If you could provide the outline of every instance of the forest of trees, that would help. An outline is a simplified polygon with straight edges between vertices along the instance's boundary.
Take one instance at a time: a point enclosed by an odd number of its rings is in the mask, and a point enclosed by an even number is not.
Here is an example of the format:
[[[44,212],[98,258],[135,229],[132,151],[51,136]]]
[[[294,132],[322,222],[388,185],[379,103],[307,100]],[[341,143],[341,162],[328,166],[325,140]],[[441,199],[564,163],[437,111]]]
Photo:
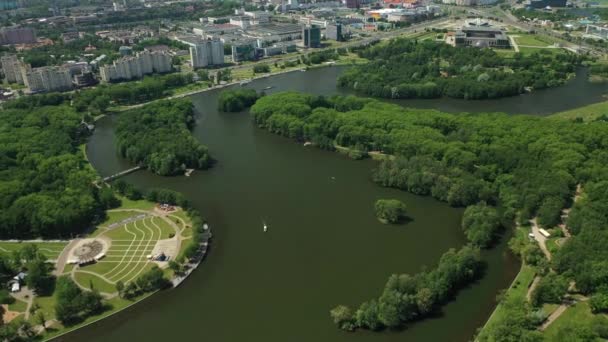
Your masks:
[[[578,184],[583,187],[583,197],[574,204],[567,223],[573,235],[554,255],[551,265],[559,279],[575,280],[577,289],[588,295],[608,294],[608,251],[605,247],[608,243],[608,126],[602,121],[586,123],[529,116],[511,116],[503,114],[449,114],[427,109],[409,109],[375,100],[352,97],[326,97],[288,92],[261,97],[250,110],[257,125],[272,132],[302,141],[309,141],[321,148],[331,149],[336,145],[368,151],[378,151],[395,157],[384,159],[372,173],[372,179],[382,186],[398,188],[415,194],[432,196],[451,205],[469,207],[463,220],[463,227],[471,242],[485,247],[494,237],[501,221],[526,224],[537,215],[549,229],[563,209],[572,205],[572,199]],[[547,262],[537,245],[525,245],[521,253],[526,263],[537,265],[547,273]],[[514,314],[512,325],[524,328],[530,324],[530,320],[517,321],[520,317]],[[342,315],[351,311],[341,307],[333,313]],[[556,299],[539,296],[538,302]],[[500,214],[493,209],[499,205],[501,209]]]
[[[24,109],[7,107],[0,111],[0,119],[2,126],[0,133],[0,238],[53,238],[68,237],[81,232],[89,226],[96,214],[104,209],[100,201],[98,189],[92,184],[97,175],[87,166],[79,147],[88,133],[81,123],[81,116],[70,107],[62,105],[54,106],[49,105],[62,102],[61,96],[46,95],[48,96],[36,98],[41,107],[31,107]],[[34,99],[29,105],[36,104]]]
[[[175,99],[155,102],[142,107],[120,113],[116,130],[117,146],[120,155],[137,164],[143,165],[152,172],[164,176],[179,174],[188,168],[205,169],[210,166],[211,160],[207,148],[192,136],[190,130],[194,126],[193,107],[190,99]]]
[[[8,109],[30,109],[42,106],[54,106],[62,104],[67,104],[72,101],[72,108],[77,112],[82,113],[86,116],[104,114],[110,105],[132,105],[158,99],[171,94],[172,89],[189,84],[193,83],[193,74],[190,73],[186,74],[171,74],[160,76],[149,76],[140,81],[136,82],[112,84],[104,84],[93,88],[77,91],[72,94],[64,93],[51,93],[22,97],[2,104],[3,108]]]
[[[480,276],[483,264],[480,259],[479,251],[467,246],[457,251],[452,249],[443,254],[436,268],[413,275],[403,274],[395,274],[390,276],[380,297],[363,303],[354,312],[346,306],[340,305],[331,310],[330,314],[337,325],[344,330],[353,330],[359,328],[374,330],[386,328],[398,328],[410,322],[421,319],[433,313],[459,290]]]
[[[218,99],[218,110],[224,112],[238,112],[250,107],[252,105],[253,105],[260,96],[254,89],[240,89],[236,89],[226,90],[221,92]]]
[[[367,95],[377,97],[398,99],[446,97],[468,99],[485,99],[517,95],[525,92],[527,88],[539,89],[557,86],[565,82],[583,58],[573,54],[536,53],[529,55],[515,53],[513,57],[506,57],[490,49],[468,49],[456,48],[446,44],[429,41],[420,42],[408,39],[395,39],[385,43],[375,45],[358,52],[360,56],[369,59],[369,63],[351,68],[343,73],[337,81],[340,86],[350,88]]]

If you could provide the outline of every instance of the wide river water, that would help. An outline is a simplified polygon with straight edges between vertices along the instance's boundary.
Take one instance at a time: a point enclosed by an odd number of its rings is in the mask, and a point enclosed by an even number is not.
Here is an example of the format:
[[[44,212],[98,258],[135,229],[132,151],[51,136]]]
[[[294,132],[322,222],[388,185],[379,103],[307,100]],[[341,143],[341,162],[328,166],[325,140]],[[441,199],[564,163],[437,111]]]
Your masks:
[[[336,153],[309,148],[254,127],[247,113],[217,113],[218,90],[193,95],[198,121],[193,135],[208,146],[217,163],[211,170],[195,172],[191,177],[162,178],[141,170],[124,178],[140,188],[163,187],[183,192],[210,223],[214,236],[210,253],[198,270],[179,288],[162,292],[116,315],[62,337],[63,341],[277,341],[467,341],[486,320],[495,305],[495,297],[499,290],[508,286],[519,268],[518,262],[507,252],[506,237],[493,249],[482,254],[489,267],[483,279],[462,291],[436,317],[419,322],[401,331],[345,333],[336,328],[329,317],[329,310],[337,304],[355,305],[379,295],[388,276],[393,273],[415,273],[425,266],[432,267],[446,250],[462,246],[466,242],[460,227],[462,211],[435,200],[377,186],[369,180],[375,161],[354,161]],[[411,107],[435,108],[448,111],[501,111],[515,113],[542,114],[599,101],[606,89],[588,83],[581,76],[565,87],[500,100],[467,102],[454,100],[400,101]],[[341,93],[334,85],[341,68],[332,67],[302,72],[296,72],[254,81],[248,86],[260,90],[273,85],[267,92],[294,90],[327,95]],[[113,117],[100,120],[87,148],[89,160],[102,176],[108,175],[132,165],[115,154]],[[382,225],[374,217],[373,202],[380,198],[398,198],[406,203],[412,222],[399,226]],[[263,221],[268,224],[268,232],[262,232]]]

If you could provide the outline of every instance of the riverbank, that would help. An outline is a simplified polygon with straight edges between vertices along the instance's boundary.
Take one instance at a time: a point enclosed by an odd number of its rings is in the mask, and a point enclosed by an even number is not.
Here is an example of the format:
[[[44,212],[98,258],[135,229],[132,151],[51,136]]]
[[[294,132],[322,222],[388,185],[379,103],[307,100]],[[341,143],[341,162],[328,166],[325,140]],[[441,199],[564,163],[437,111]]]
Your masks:
[[[574,120],[579,119],[585,122],[592,121],[604,115],[608,115],[608,100],[603,102],[597,103],[586,106],[573,109],[566,111],[561,112],[550,115],[549,117],[553,119],[559,119]]]

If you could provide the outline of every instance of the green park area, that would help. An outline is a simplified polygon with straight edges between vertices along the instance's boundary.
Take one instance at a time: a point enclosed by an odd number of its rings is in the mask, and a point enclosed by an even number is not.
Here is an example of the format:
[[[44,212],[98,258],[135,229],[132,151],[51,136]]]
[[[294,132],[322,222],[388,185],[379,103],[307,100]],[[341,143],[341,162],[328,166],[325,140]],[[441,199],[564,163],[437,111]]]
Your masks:
[[[32,245],[36,246],[39,251],[43,254],[50,260],[56,260],[67,245],[68,243],[67,241],[59,242],[28,242],[28,243],[8,241],[0,241],[0,252],[11,254],[11,253],[21,251],[24,246],[28,245]]]
[[[608,113],[608,101],[604,101],[586,106],[562,112],[557,113],[552,115],[551,118],[560,119],[565,119],[574,120],[579,118],[585,121],[592,121]]]
[[[176,272],[182,272],[183,266],[178,261],[185,261],[185,251],[193,241],[192,219],[187,212],[177,206],[164,208],[146,200],[131,200],[120,196],[122,206],[106,211],[106,216],[90,234],[83,238],[69,241],[21,241],[0,241],[0,253],[7,255],[18,255],[22,258],[30,254],[42,255],[49,270],[55,272],[56,280],[55,290],[32,292],[26,287],[10,295],[5,308],[5,322],[26,322],[45,339],[56,336],[112,314],[146,297],[166,285]],[[59,317],[58,307],[65,299],[65,287],[71,287],[74,293],[78,292],[90,303],[98,299],[99,306],[97,310],[81,309],[75,317]]]
[[[546,36],[531,34],[518,33],[517,35],[512,35],[518,45],[530,46],[539,47],[546,47],[552,45],[558,41],[554,39]]]

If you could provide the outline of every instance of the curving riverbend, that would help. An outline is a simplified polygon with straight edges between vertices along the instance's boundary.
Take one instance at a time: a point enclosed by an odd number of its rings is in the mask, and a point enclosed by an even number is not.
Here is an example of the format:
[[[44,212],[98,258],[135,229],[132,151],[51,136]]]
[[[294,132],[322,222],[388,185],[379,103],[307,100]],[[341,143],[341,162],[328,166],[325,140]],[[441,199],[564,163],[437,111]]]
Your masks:
[[[485,321],[494,307],[494,300],[499,289],[508,287],[520,265],[507,251],[506,238],[494,249],[483,254],[489,266],[485,278],[463,291],[445,307],[441,316],[418,323],[402,331],[375,333],[366,332],[348,333],[336,329],[329,316],[329,310],[337,304],[354,305],[379,294],[390,273],[415,273],[424,265],[434,265],[448,248],[457,248],[466,242],[460,228],[461,209],[452,208],[431,198],[416,196],[400,191],[378,187],[368,179],[374,161],[353,161],[339,154],[308,148],[256,128],[246,113],[218,113],[216,109],[218,91],[214,90],[193,96],[199,122],[192,134],[208,146],[218,162],[211,170],[195,172],[191,177],[162,178],[143,171],[126,176],[126,180],[142,188],[161,186],[183,192],[210,223],[214,231],[214,241],[209,256],[180,288],[160,293],[143,302],[113,316],[60,338],[64,341],[131,341],[136,340],[159,341],[176,340],[248,341],[467,341]],[[551,89],[518,97],[486,102],[469,102],[453,100],[422,100],[406,101],[408,106],[429,107],[453,111],[494,111],[546,114],[543,98],[550,97],[552,103],[561,102],[562,107],[551,111],[568,109],[573,102],[558,95],[571,84],[563,88]],[[336,94],[335,79],[341,69],[334,67],[291,73],[252,82],[249,86],[259,90],[272,85],[271,91],[296,90],[327,95]],[[101,119],[88,145],[89,160],[103,177],[132,165],[116,156],[113,142],[112,117]],[[377,221],[372,210],[374,201],[382,197],[395,197],[405,202],[413,221],[403,226],[384,226]],[[600,101],[602,92],[580,89],[589,103]],[[529,111],[520,111],[521,100],[530,105]],[[263,233],[262,222],[268,223],[268,233]],[[571,99],[578,98],[570,88]]]

